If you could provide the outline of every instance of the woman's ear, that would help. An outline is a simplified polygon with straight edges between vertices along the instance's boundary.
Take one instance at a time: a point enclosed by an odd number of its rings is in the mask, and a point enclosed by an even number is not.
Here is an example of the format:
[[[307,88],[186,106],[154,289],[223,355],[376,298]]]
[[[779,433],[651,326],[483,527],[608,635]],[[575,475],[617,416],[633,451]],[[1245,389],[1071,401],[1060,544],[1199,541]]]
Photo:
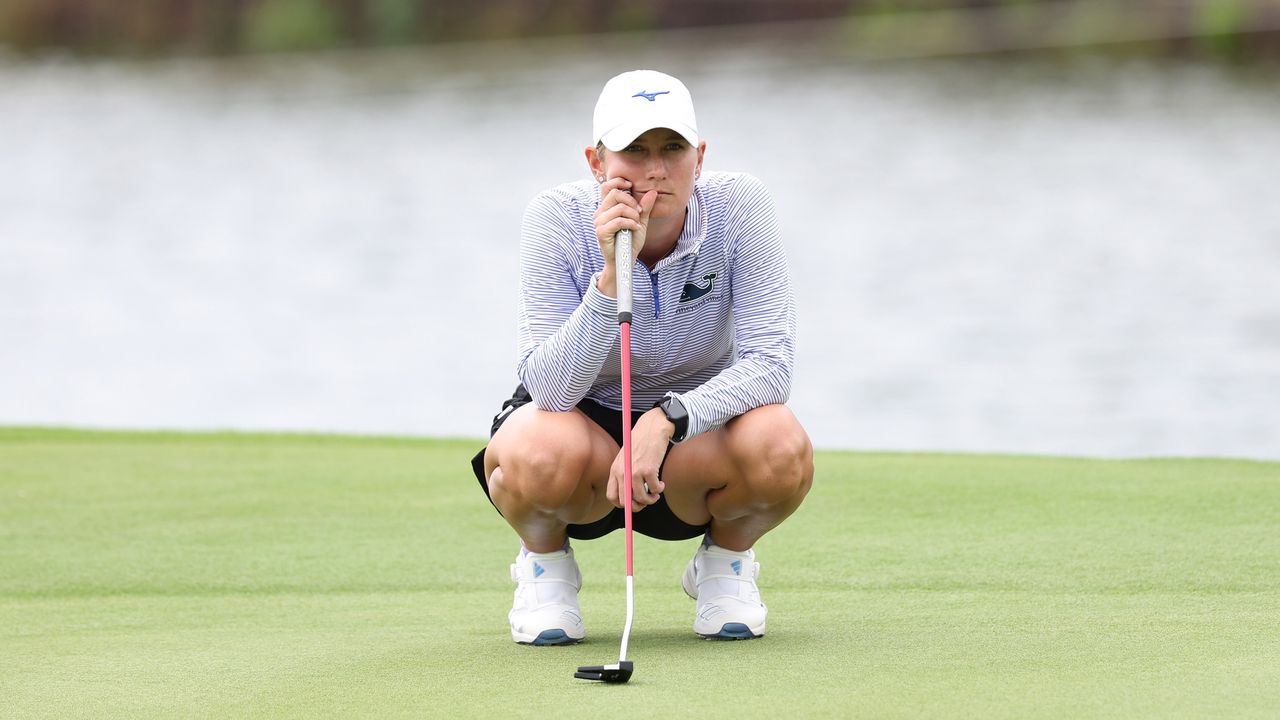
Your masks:
[[[585,157],[592,175],[597,181],[602,183],[606,176],[603,168],[603,164],[596,147],[592,146],[588,146],[584,151]]]

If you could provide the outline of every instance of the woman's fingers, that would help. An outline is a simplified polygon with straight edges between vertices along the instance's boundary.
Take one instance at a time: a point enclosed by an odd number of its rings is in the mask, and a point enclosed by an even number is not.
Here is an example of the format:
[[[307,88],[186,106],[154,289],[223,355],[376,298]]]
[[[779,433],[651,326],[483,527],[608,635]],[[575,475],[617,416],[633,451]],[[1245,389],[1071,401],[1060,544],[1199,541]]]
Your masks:
[[[611,470],[606,491],[606,497],[611,504],[616,507],[621,507],[619,499],[621,484],[621,473],[616,471],[616,467],[619,461],[615,460],[614,466]]]
[[[638,224],[641,220],[643,212],[641,208],[621,204],[617,204],[605,210],[598,211],[596,216],[597,224],[619,218],[626,218]]]
[[[638,221],[647,225],[649,217],[656,203],[659,196],[658,191],[650,190],[642,197],[638,203],[639,214]]]
[[[659,480],[656,468],[636,468],[634,458],[631,494],[632,508],[633,512],[637,512],[648,506],[655,504],[660,498],[660,494],[665,485]],[[606,497],[614,507],[622,507],[620,499],[624,482],[623,456],[620,450],[612,465],[606,491]],[[642,459],[639,464],[644,465]]]

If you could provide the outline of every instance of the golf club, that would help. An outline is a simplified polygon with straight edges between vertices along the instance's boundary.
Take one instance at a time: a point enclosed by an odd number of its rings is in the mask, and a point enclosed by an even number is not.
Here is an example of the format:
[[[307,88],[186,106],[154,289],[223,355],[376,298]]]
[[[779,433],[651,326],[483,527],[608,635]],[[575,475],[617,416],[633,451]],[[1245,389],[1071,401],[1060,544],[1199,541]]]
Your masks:
[[[579,666],[574,678],[626,684],[633,672],[634,664],[626,659],[633,614],[633,556],[631,436],[630,327],[632,315],[632,232],[624,228],[615,235],[615,249],[617,312],[621,335],[622,438],[622,448],[624,475],[622,487],[619,494],[624,511],[626,615],[618,663],[598,666]]]

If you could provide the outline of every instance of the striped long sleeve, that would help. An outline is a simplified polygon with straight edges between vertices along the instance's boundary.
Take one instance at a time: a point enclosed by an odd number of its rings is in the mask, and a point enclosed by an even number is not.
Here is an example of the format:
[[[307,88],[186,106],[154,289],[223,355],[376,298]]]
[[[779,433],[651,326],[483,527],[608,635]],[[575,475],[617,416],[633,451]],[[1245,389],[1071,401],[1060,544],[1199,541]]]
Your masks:
[[[541,409],[567,412],[585,397],[595,384],[612,346],[617,343],[616,301],[597,290],[595,281],[604,265],[591,221],[588,215],[589,246],[583,242],[581,214],[586,208],[555,190],[535,197],[526,210],[521,232],[521,266],[519,318],[519,377]]]

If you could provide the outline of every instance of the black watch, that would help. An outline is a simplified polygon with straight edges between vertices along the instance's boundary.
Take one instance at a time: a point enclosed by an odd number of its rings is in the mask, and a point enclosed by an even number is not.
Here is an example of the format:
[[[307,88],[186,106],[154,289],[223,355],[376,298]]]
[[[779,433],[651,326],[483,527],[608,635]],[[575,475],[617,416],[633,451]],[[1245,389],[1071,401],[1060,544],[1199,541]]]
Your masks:
[[[672,396],[666,396],[653,406],[661,409],[668,420],[672,422],[675,429],[670,441],[677,444],[685,439],[688,431],[689,416],[685,407],[678,397]]]

